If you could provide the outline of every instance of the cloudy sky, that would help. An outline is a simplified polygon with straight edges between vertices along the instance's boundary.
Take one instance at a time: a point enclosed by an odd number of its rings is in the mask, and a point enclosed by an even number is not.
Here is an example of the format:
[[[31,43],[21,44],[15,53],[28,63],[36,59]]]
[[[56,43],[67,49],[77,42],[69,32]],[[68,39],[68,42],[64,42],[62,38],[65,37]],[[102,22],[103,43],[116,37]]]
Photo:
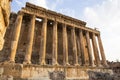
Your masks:
[[[118,58],[120,62],[120,0],[13,0],[12,5],[12,11],[15,12],[16,12],[22,8],[20,7],[24,7],[25,6],[25,2],[30,2],[37,5],[41,6],[48,9],[62,13],[66,15],[72,16],[73,17],[87,22],[87,26],[93,28],[97,28],[101,31],[101,35],[103,43],[103,45],[105,50],[106,58],[111,61],[116,61]]]

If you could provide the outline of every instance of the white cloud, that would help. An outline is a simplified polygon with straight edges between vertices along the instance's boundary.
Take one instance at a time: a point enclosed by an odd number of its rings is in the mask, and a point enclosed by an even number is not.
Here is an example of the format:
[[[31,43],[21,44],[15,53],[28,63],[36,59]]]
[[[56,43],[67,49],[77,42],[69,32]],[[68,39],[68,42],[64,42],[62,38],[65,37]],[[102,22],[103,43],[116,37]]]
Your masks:
[[[23,6],[23,3],[21,1],[17,0],[14,1],[19,5],[17,6]]]
[[[60,9],[59,12],[68,16],[75,17],[75,11],[71,9],[67,8],[62,8],[64,9]]]
[[[61,3],[62,3],[63,0],[53,0],[55,1],[51,0],[29,0],[28,2],[32,3],[39,6],[52,10],[56,10],[57,5]]]
[[[63,0],[46,0],[46,1],[48,8],[48,9],[56,11],[57,6],[62,3],[63,3]]]
[[[32,3],[39,6],[46,8],[48,8],[46,1],[47,0],[29,0],[28,2]]]
[[[102,4],[100,5],[96,4],[95,6],[91,7],[86,7],[84,11],[84,15],[86,22],[87,20],[88,26],[96,27],[100,29],[102,36],[103,43],[104,45],[105,51],[107,58],[107,59],[112,60],[120,59],[120,41],[119,43],[120,39],[120,30],[119,32],[120,28],[120,0],[104,0]]]

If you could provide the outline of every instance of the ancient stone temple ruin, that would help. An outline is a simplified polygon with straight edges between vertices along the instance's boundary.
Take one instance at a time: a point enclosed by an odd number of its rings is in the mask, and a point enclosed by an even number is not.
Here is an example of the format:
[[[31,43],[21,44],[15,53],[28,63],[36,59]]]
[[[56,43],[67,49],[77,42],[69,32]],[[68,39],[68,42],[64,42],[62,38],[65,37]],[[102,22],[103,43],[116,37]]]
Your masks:
[[[66,79],[66,80],[70,79],[72,80],[89,79],[88,71],[93,71],[106,72],[110,73],[112,71],[108,69],[107,68],[107,64],[103,47],[99,31],[86,27],[86,22],[55,12],[41,7],[39,7],[29,3],[26,3],[26,6],[19,11],[18,14],[12,13],[11,12],[10,21],[10,25],[8,29],[7,30],[5,37],[5,44],[3,49],[0,54],[2,54],[0,61],[5,63],[1,63],[1,67],[4,67],[4,73],[2,74],[9,75],[10,75],[16,78],[37,80],[62,80]]]

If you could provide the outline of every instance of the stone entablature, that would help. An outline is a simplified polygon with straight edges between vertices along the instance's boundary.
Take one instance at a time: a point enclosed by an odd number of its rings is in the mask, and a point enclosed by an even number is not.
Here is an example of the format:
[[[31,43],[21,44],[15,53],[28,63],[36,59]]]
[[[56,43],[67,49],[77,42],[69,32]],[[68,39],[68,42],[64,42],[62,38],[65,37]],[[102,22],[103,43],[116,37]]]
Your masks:
[[[41,18],[45,18],[55,21],[56,19],[57,22],[64,23],[70,26],[74,26],[74,27],[78,28],[92,32],[97,33],[95,34],[100,34],[100,32],[96,30],[86,27],[86,22],[73,18],[59,13],[49,10],[46,9],[32,4],[27,2],[26,5],[25,9],[24,6],[21,11],[24,13],[31,14],[32,15],[36,15],[36,17]]]
[[[46,17],[48,19],[55,20],[62,23],[66,23],[72,25],[85,27],[86,23],[86,22],[79,20],[76,19],[62,14],[49,10],[46,9],[32,4],[27,2],[26,5],[26,7],[21,9],[23,10],[21,11],[24,11],[32,14],[33,12],[36,16],[41,17]]]

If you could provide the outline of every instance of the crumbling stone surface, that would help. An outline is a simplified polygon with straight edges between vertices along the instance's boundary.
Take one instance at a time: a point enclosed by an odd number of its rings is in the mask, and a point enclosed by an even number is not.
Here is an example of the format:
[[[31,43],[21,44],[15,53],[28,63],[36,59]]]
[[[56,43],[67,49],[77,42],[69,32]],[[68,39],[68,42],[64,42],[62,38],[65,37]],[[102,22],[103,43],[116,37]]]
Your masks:
[[[2,68],[0,68],[0,80],[13,80],[13,76],[9,75],[3,75],[4,69]]]
[[[12,0],[0,0],[0,50],[2,50],[4,43],[4,37],[6,30],[7,26],[8,28],[9,23],[10,9],[10,1]]]
[[[11,76],[0,76],[0,80],[13,80],[13,77]]]
[[[120,74],[120,62],[108,62],[108,63],[110,67],[110,69],[112,69],[115,74]]]
[[[53,71],[55,72],[50,72],[50,79],[53,80],[65,80],[65,73],[61,71]]]
[[[120,80],[120,75],[118,74],[114,74],[112,75],[108,73],[106,73],[98,72],[90,71],[88,72],[89,76],[89,80]]]

